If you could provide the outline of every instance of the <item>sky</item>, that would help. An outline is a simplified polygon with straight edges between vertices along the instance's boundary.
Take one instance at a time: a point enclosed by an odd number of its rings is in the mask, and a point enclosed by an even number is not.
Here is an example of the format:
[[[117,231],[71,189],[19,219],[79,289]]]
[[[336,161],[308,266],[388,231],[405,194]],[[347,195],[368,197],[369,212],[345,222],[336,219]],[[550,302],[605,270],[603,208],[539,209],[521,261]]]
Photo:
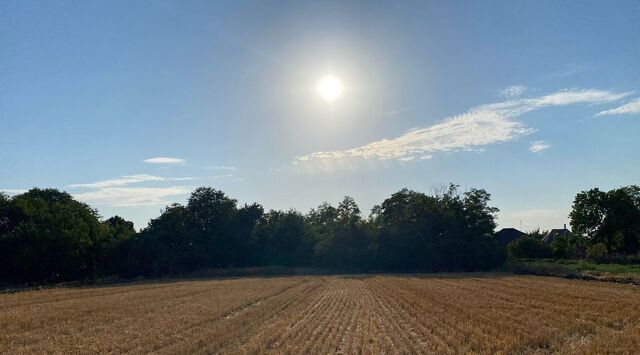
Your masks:
[[[325,201],[335,204],[346,195],[354,196],[364,213],[403,187],[429,193],[453,182],[463,190],[482,187],[492,194],[492,205],[499,208],[498,225],[526,230],[563,227],[577,192],[596,187],[606,190],[640,182],[640,1],[57,1],[0,1],[0,189],[12,195],[34,187],[56,187],[97,208],[101,216],[121,215],[142,228],[169,203],[185,203],[191,190],[199,186],[212,186],[243,203],[259,202],[267,209],[295,209],[305,212]],[[318,84],[329,75],[342,85],[342,92],[333,102],[318,94]]]

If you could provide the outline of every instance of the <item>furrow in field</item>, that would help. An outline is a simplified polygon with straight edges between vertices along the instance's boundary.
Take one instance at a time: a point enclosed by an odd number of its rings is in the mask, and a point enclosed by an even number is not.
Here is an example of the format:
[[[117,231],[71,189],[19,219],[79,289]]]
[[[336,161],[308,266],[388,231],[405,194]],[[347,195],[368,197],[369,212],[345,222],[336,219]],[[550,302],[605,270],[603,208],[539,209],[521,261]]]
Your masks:
[[[113,351],[120,352],[146,348],[145,344],[159,341],[181,327],[201,321],[202,317],[219,317],[227,311],[265,295],[278,292],[283,289],[299,283],[300,280],[285,280],[277,282],[246,279],[242,282],[214,281],[204,281],[197,284],[175,285],[175,292],[160,293],[154,296],[153,293],[132,297],[132,293],[117,294],[98,303],[75,301],[44,308],[39,305],[34,310],[18,309],[16,315],[4,315],[0,319],[18,324],[20,336],[6,340],[19,348],[37,349],[50,347],[54,336],[58,352],[72,351],[81,347],[88,351]],[[186,292],[192,295],[191,300],[183,298],[186,286]],[[0,343],[5,344],[2,334],[0,336]],[[183,299],[177,304],[174,298]],[[86,339],[95,339],[88,343]]]
[[[307,302],[298,304],[287,312],[270,322],[265,323],[254,332],[250,338],[235,348],[230,348],[229,352],[247,352],[252,353],[272,351],[280,346],[285,340],[293,344],[300,344],[294,339],[287,339],[287,337],[293,336],[301,334],[300,328],[312,326],[316,322],[315,315],[325,313],[328,304],[324,301],[330,292],[330,283],[325,281],[321,289],[314,294],[309,296]],[[309,342],[310,338],[305,338],[302,342]]]
[[[455,353],[455,349],[448,339],[454,330],[451,325],[446,322],[447,317],[444,317],[444,311],[439,309],[431,309],[425,312],[420,312],[414,303],[407,306],[403,299],[402,290],[392,283],[391,278],[387,277],[376,277],[369,281],[370,286],[375,292],[378,304],[383,308],[390,309],[389,313],[393,315],[395,322],[401,322],[407,326],[407,332],[413,339],[411,342],[416,344],[419,352],[436,353]],[[405,334],[401,329],[400,334]],[[405,336],[404,341],[408,341]]]
[[[226,318],[219,322],[210,324],[201,328],[197,332],[186,337],[184,341],[180,341],[158,350],[162,353],[211,353],[226,352],[230,349],[243,343],[257,330],[265,324],[280,318],[284,314],[297,308],[308,301],[311,295],[315,294],[325,283],[321,280],[318,279],[295,287],[268,299],[253,307],[248,309],[240,315],[232,318]]]
[[[25,353],[188,353],[193,354],[234,353],[415,353],[448,354],[466,353],[489,354],[493,353],[538,354],[546,353],[589,354],[612,353],[635,354],[640,347],[640,293],[636,287],[598,282],[577,281],[542,277],[481,274],[440,274],[436,275],[382,276],[369,275],[351,276],[255,278],[176,282],[157,285],[136,284],[113,287],[58,289],[0,295],[0,353],[20,354]]]
[[[244,299],[240,295],[231,293],[223,296],[230,302],[224,302],[233,306],[222,309],[217,309],[215,303],[211,303],[206,300],[193,299],[189,301],[191,304],[204,305],[208,305],[205,307],[199,307],[197,312],[191,313],[194,318],[184,319],[180,309],[176,309],[172,317],[167,317],[167,321],[162,329],[149,332],[162,335],[162,336],[151,344],[151,349],[157,350],[169,347],[173,344],[197,337],[199,333],[206,331],[209,327],[241,316],[252,309],[271,299],[279,297],[293,289],[304,286],[309,281],[301,280],[301,282],[288,285],[286,287],[273,290],[263,288],[258,298]],[[145,352],[150,346],[144,343],[146,337],[139,337],[141,344],[134,348]],[[259,288],[261,285],[257,284],[253,287]],[[167,322],[172,324],[167,326]]]
[[[534,299],[537,305],[533,307],[523,307],[521,310],[524,317],[532,320],[521,323],[491,314],[491,309],[497,307],[496,298],[491,295],[481,295],[478,291],[468,287],[470,283],[478,286],[477,280],[470,279],[465,282],[448,280],[444,286],[433,287],[432,282],[426,280],[421,283],[408,283],[416,294],[422,292],[420,288],[432,290],[451,290],[451,299],[456,300],[456,292],[461,291],[466,298],[460,299],[447,306],[454,313],[461,313],[456,308],[455,303],[463,304],[466,308],[461,311],[466,312],[473,321],[473,329],[480,330],[484,329],[488,332],[497,329],[501,329],[500,333],[492,337],[493,341],[487,341],[483,343],[495,345],[494,349],[503,349],[511,347],[518,348],[548,348],[567,336],[581,335],[603,331],[602,326],[577,315],[582,311],[588,315],[599,310],[582,307],[557,308],[550,299],[549,304],[536,299],[545,294],[543,290],[531,290],[529,294],[523,295],[518,300]],[[529,332],[517,332],[510,329],[516,328],[519,323],[528,326]],[[560,324],[567,324],[571,326],[560,329]],[[488,302],[489,308],[483,306],[482,302]],[[605,317],[600,317],[601,323],[610,321],[602,321]],[[501,288],[491,287],[494,291]],[[609,302],[609,304],[615,307],[615,303]],[[505,307],[504,311],[513,311]],[[469,298],[469,294],[477,297]],[[541,326],[548,323],[547,327]],[[504,288],[506,292],[510,288]]]
[[[468,346],[468,351],[474,352],[495,351],[492,346],[496,343],[496,339],[505,339],[507,343],[513,343],[521,332],[514,328],[514,324],[504,324],[504,320],[491,314],[491,298],[477,292],[471,292],[458,282],[449,283],[439,279],[434,279],[427,283],[413,283],[406,281],[404,285],[395,285],[394,287],[408,290],[407,297],[402,297],[406,302],[411,303],[415,302],[420,309],[428,298],[432,303],[426,305],[426,309],[439,309],[445,314],[452,314],[448,318],[449,328],[456,330],[452,333],[457,335],[453,337],[447,337],[450,344],[461,343],[463,347]],[[411,299],[412,294],[428,295],[432,297],[423,297],[418,303]],[[534,328],[534,336],[529,339],[536,339],[536,333],[540,328]],[[542,329],[544,334],[548,333],[549,329]],[[489,307],[485,304],[489,301]]]

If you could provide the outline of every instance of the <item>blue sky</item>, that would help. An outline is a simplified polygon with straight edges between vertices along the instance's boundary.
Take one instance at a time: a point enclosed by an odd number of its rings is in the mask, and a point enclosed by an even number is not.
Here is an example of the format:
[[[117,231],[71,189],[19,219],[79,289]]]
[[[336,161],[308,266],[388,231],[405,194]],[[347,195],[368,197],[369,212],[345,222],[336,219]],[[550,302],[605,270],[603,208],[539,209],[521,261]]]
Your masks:
[[[216,186],[243,203],[256,201],[268,208],[295,208],[304,212],[324,201],[335,203],[347,194],[353,196],[365,212],[402,187],[428,192],[450,182],[489,190],[500,212],[498,221],[501,226],[554,228],[566,223],[573,197],[579,191],[597,186],[606,189],[640,182],[640,1],[419,1],[415,2],[191,1],[1,1],[0,6],[0,189],[12,194],[35,186],[61,188],[94,206],[106,217],[119,213],[142,227],[168,203],[184,201],[194,186]],[[333,103],[322,100],[315,87],[327,74],[339,79],[345,90]]]

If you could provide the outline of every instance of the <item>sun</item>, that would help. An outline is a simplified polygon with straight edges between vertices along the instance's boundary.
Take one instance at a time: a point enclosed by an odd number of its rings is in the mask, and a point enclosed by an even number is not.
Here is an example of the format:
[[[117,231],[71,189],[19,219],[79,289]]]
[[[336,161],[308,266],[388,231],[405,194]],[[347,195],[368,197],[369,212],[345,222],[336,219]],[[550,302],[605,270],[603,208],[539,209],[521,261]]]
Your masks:
[[[343,91],[343,86],[340,80],[333,76],[327,76],[322,79],[318,85],[318,93],[320,94],[321,98],[328,102],[332,102],[339,98]]]

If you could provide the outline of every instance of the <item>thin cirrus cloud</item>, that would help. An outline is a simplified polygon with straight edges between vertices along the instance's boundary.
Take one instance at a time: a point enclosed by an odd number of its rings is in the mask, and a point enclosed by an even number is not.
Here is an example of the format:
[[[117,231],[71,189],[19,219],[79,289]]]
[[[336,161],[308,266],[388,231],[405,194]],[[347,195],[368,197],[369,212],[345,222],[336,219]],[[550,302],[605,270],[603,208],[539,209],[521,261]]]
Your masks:
[[[83,193],[75,194],[74,197],[81,201],[97,205],[108,205],[114,207],[133,207],[148,206],[165,205],[171,202],[166,200],[169,197],[176,197],[188,194],[193,188],[186,186],[173,186],[171,187],[115,187],[103,188],[93,191]]]
[[[192,177],[163,177],[145,174],[140,174],[136,175],[127,175],[116,178],[91,183],[73,184],[68,186],[75,188],[93,189],[91,191],[74,194],[77,199],[91,204],[100,205],[108,205],[114,207],[132,207],[161,205],[171,203],[166,199],[169,197],[176,197],[187,194],[192,190],[192,186],[149,187],[132,187],[127,185],[153,182],[186,181],[197,179]]]
[[[621,106],[608,110],[602,111],[596,114],[598,116],[611,115],[634,114],[640,114],[640,98],[638,98]]]
[[[76,199],[95,205],[107,205],[113,207],[132,207],[155,206],[166,205],[174,202],[176,198],[183,196],[191,192],[194,187],[185,185],[164,187],[134,186],[129,186],[147,183],[186,181],[198,179],[203,180],[214,180],[218,183],[226,183],[243,181],[243,179],[232,174],[224,174],[208,177],[197,178],[193,177],[163,177],[146,174],[140,174],[136,175],[127,175],[116,178],[89,183],[73,184],[68,186],[74,188],[90,189],[90,191],[73,194]]]
[[[506,88],[500,91],[500,96],[507,98],[514,98],[522,95],[527,89],[527,87],[523,85],[514,85]]]
[[[233,171],[237,170],[237,168],[233,166],[205,166],[204,169],[207,170],[214,170],[229,171]]]
[[[188,177],[168,178],[156,176],[145,174],[139,174],[137,175],[128,175],[122,176],[118,178],[99,181],[98,182],[88,183],[73,184],[69,185],[70,187],[81,188],[105,188],[122,186],[134,183],[148,182],[153,181],[181,181],[194,180],[194,177]]]
[[[236,176],[232,174],[222,174],[220,175],[212,176],[209,178],[220,182],[238,182],[243,181],[245,180],[241,177]]]
[[[358,147],[344,150],[322,151],[295,157],[293,163],[320,161],[325,163],[331,160],[356,158],[386,160],[391,159],[407,161],[429,157],[436,152],[452,152],[464,150],[481,150],[483,146],[511,141],[536,131],[517,119],[521,115],[547,107],[572,105],[582,103],[599,104],[617,101],[630,94],[595,89],[583,90],[570,89],[558,91],[546,95],[530,98],[518,98],[500,102],[478,106],[465,113],[447,118],[432,126],[413,129],[395,138],[378,140]]]
[[[145,159],[144,162],[150,164],[162,164],[167,165],[165,164],[174,165],[181,165],[186,163],[185,159],[170,157],[155,157],[153,158]]]
[[[29,190],[25,189],[0,189],[0,193],[4,193],[11,196],[16,195],[22,194],[27,192]]]
[[[529,148],[530,152],[535,153],[539,153],[545,150],[550,148],[551,146],[550,144],[544,141],[532,141]]]

